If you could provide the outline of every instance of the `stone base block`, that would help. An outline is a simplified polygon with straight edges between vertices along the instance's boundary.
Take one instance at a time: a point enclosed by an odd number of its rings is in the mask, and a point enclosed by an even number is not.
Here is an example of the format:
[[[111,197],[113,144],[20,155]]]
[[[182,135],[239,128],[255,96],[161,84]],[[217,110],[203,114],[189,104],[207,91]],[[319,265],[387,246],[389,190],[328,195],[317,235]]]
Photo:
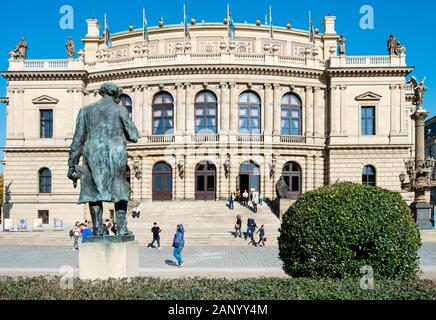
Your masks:
[[[279,218],[282,218],[285,213],[286,213],[289,208],[295,201],[296,200],[284,199],[280,199],[279,202]]]
[[[412,203],[411,208],[414,214],[416,221],[416,223],[420,230],[430,230],[433,228],[431,220],[431,213],[433,209],[432,205],[428,203]]]
[[[92,243],[83,243],[79,249],[79,278],[85,280],[92,280],[114,278],[118,279],[135,277],[139,275],[139,249],[137,241],[131,241],[129,242],[114,242]]]

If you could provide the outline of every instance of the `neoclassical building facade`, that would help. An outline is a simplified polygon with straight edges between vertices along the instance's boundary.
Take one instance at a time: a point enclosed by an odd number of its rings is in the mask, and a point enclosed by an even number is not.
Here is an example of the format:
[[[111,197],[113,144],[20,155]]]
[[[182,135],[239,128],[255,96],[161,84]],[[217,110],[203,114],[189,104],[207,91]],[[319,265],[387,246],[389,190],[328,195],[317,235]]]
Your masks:
[[[308,31],[274,27],[274,38],[270,37],[269,27],[264,25],[236,24],[236,38],[229,41],[226,23],[203,23],[190,25],[190,39],[184,38],[184,25],[162,26],[149,29],[149,40],[144,43],[141,29],[112,34],[112,47],[106,47],[98,20],[87,20],[88,34],[82,39],[84,46],[77,59],[49,60],[10,59],[9,69],[2,74],[8,80],[7,97],[1,99],[7,107],[7,139],[5,149],[5,178],[10,202],[9,217],[14,218],[41,218],[48,224],[55,218],[71,221],[87,216],[87,206],[76,204],[79,192],[67,178],[67,156],[75,126],[75,120],[80,108],[99,99],[98,90],[102,82],[113,81],[124,89],[119,105],[128,109],[140,133],[138,144],[129,144],[129,175],[132,202],[163,201],[212,201],[228,198],[229,193],[238,189],[259,190],[266,198],[275,199],[275,183],[283,175],[289,187],[291,198],[296,199],[303,192],[343,180],[374,185],[401,192],[398,176],[404,169],[404,160],[411,157],[413,146],[413,123],[409,116],[413,108],[405,78],[414,69],[406,65],[405,49],[387,56],[346,56],[338,47],[339,36],[335,29],[335,17],[327,16],[324,20],[324,32],[317,32],[312,43]]]

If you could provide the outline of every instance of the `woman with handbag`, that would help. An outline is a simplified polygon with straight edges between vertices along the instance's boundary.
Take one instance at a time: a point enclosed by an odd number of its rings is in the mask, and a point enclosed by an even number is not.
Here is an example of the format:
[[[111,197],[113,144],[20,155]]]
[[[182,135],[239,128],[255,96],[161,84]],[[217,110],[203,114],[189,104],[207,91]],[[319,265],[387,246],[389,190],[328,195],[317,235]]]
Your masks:
[[[235,238],[239,235],[240,239],[242,236],[242,219],[240,215],[238,214],[236,218],[235,231]]]
[[[181,255],[181,253],[184,247],[185,242],[184,241],[184,232],[185,232],[184,228],[182,224],[178,224],[180,225],[177,225],[177,229],[173,239],[173,256],[176,258],[177,262],[177,266],[180,267],[184,264],[183,259]]]

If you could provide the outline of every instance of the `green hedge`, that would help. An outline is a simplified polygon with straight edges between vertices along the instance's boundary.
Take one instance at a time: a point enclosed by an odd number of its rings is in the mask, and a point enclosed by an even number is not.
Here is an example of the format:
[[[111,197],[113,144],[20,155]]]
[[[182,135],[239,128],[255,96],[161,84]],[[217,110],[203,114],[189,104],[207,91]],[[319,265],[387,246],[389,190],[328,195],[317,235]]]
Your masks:
[[[284,263],[284,271],[291,276],[300,277],[313,277],[342,278],[348,276],[357,276],[361,267],[367,265],[372,267],[375,274],[387,278],[395,278],[410,279],[415,278],[419,270],[418,255],[418,250],[421,244],[419,232],[414,222],[411,210],[402,198],[400,194],[380,188],[344,182],[306,193],[284,214],[279,241],[280,258]]]
[[[15,279],[2,277],[0,281],[0,300],[18,299],[31,300],[128,300],[157,300],[161,299],[172,300],[291,300],[430,300],[436,299],[436,284],[427,281],[375,280],[375,290],[361,290],[359,279],[353,279],[349,278],[340,280],[327,279],[289,278],[268,278],[231,280],[227,279],[207,279],[201,278],[165,280],[154,278],[135,278],[130,281],[124,280],[113,280],[92,282],[75,279],[73,289],[60,289],[60,278],[55,277],[21,278]]]

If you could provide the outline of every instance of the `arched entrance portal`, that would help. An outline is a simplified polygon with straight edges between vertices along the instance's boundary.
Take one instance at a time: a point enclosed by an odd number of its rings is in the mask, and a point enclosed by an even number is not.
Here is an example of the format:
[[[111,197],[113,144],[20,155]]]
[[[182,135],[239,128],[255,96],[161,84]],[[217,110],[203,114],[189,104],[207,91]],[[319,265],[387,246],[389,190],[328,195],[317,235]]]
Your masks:
[[[152,197],[153,201],[168,201],[172,200],[172,168],[168,163],[164,162],[159,162],[153,167],[152,190]]]
[[[283,168],[282,174],[284,178],[284,180],[289,189],[289,193],[290,199],[296,200],[300,197],[301,193],[302,186],[301,171],[299,165],[293,162],[287,162]]]
[[[248,192],[255,191],[260,191],[260,183],[261,179],[259,166],[252,161],[247,161],[242,163],[240,167],[238,181],[239,188],[243,193],[246,189]]]
[[[202,200],[206,201],[208,200],[215,201],[216,199],[216,168],[214,164],[208,161],[203,161],[198,163],[196,167],[195,176],[195,200]]]

